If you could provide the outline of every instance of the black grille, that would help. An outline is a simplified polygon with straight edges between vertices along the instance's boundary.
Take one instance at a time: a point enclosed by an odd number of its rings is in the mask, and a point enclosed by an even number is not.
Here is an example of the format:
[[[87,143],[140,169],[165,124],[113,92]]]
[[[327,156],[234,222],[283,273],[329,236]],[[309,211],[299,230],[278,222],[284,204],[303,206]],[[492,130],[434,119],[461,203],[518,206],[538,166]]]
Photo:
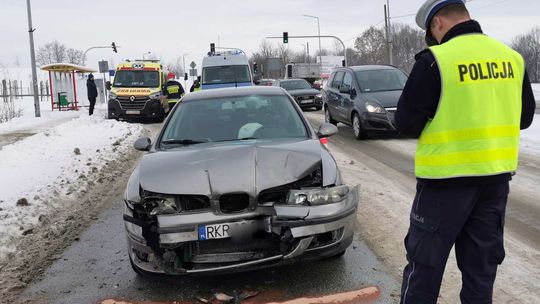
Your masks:
[[[176,197],[176,203],[180,210],[185,211],[190,211],[210,209],[210,201],[207,196],[197,195],[181,195]]]
[[[120,104],[123,109],[128,110],[142,110],[144,107],[146,103],[146,101],[133,101],[135,102],[127,101],[120,101]]]
[[[278,235],[263,232],[259,232],[254,235],[237,240],[233,239],[224,239],[210,240],[197,242],[194,250],[196,254],[214,254],[234,252],[278,252],[280,248],[280,240]]]
[[[313,99],[316,97],[314,96],[300,96],[296,98],[298,99],[296,100],[308,100]]]
[[[249,195],[245,193],[238,193],[236,194],[228,194],[222,195],[219,199],[220,210],[224,213],[233,213],[243,211],[249,207]]]

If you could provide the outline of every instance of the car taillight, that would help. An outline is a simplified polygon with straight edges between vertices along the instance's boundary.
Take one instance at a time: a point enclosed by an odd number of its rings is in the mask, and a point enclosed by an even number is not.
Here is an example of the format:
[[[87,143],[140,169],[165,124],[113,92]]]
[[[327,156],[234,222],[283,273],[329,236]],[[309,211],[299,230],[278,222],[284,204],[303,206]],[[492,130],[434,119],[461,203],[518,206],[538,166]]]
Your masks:
[[[319,141],[320,139],[320,143],[326,146],[328,145],[328,139],[326,138],[320,138]]]

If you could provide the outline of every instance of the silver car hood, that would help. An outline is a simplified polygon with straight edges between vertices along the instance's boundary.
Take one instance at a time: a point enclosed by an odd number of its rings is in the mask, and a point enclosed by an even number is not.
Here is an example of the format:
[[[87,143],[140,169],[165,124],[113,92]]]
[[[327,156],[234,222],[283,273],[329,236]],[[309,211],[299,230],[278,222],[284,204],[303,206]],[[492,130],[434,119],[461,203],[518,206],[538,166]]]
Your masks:
[[[323,185],[333,185],[339,178],[335,161],[317,139],[284,142],[258,141],[237,143],[207,144],[194,145],[146,154],[133,174],[138,176],[138,180],[142,189],[156,193],[169,194],[185,194],[217,196],[223,193],[240,192],[245,192],[253,196],[266,189],[287,184],[299,180],[323,165]]]

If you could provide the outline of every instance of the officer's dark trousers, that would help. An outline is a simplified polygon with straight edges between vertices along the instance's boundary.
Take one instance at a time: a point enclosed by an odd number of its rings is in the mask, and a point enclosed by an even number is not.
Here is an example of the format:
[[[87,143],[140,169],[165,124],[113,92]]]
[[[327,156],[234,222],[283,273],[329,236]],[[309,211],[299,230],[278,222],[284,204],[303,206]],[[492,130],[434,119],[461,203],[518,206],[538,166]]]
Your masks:
[[[479,186],[463,187],[437,187],[422,185],[417,185],[417,193],[411,210],[409,231],[405,239],[408,263],[404,270],[401,297],[401,304],[413,304],[436,303],[445,267],[451,248],[455,243],[455,252],[458,266],[462,274],[462,287],[460,295],[461,303],[474,304],[492,303],[493,286],[496,275],[497,267],[504,260],[503,233],[505,211],[509,188],[509,181],[499,183]]]
[[[92,98],[89,98],[90,105],[89,108],[89,115],[93,115],[94,109],[96,102],[96,97]]]

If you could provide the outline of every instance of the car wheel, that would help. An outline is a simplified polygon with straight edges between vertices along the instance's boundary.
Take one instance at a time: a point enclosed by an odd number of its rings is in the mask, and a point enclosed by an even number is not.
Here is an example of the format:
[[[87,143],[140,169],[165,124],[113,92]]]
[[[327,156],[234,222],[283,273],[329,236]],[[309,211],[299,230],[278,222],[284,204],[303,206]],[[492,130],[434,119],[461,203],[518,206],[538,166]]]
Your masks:
[[[325,107],[324,114],[325,112],[325,122],[328,123],[335,125],[337,125],[338,122],[334,120],[331,116],[330,111],[329,113],[328,107]]]
[[[353,132],[356,139],[365,139],[368,137],[367,136],[364,130],[362,129],[360,117],[359,117],[358,113],[354,113],[353,116],[352,122]]]

